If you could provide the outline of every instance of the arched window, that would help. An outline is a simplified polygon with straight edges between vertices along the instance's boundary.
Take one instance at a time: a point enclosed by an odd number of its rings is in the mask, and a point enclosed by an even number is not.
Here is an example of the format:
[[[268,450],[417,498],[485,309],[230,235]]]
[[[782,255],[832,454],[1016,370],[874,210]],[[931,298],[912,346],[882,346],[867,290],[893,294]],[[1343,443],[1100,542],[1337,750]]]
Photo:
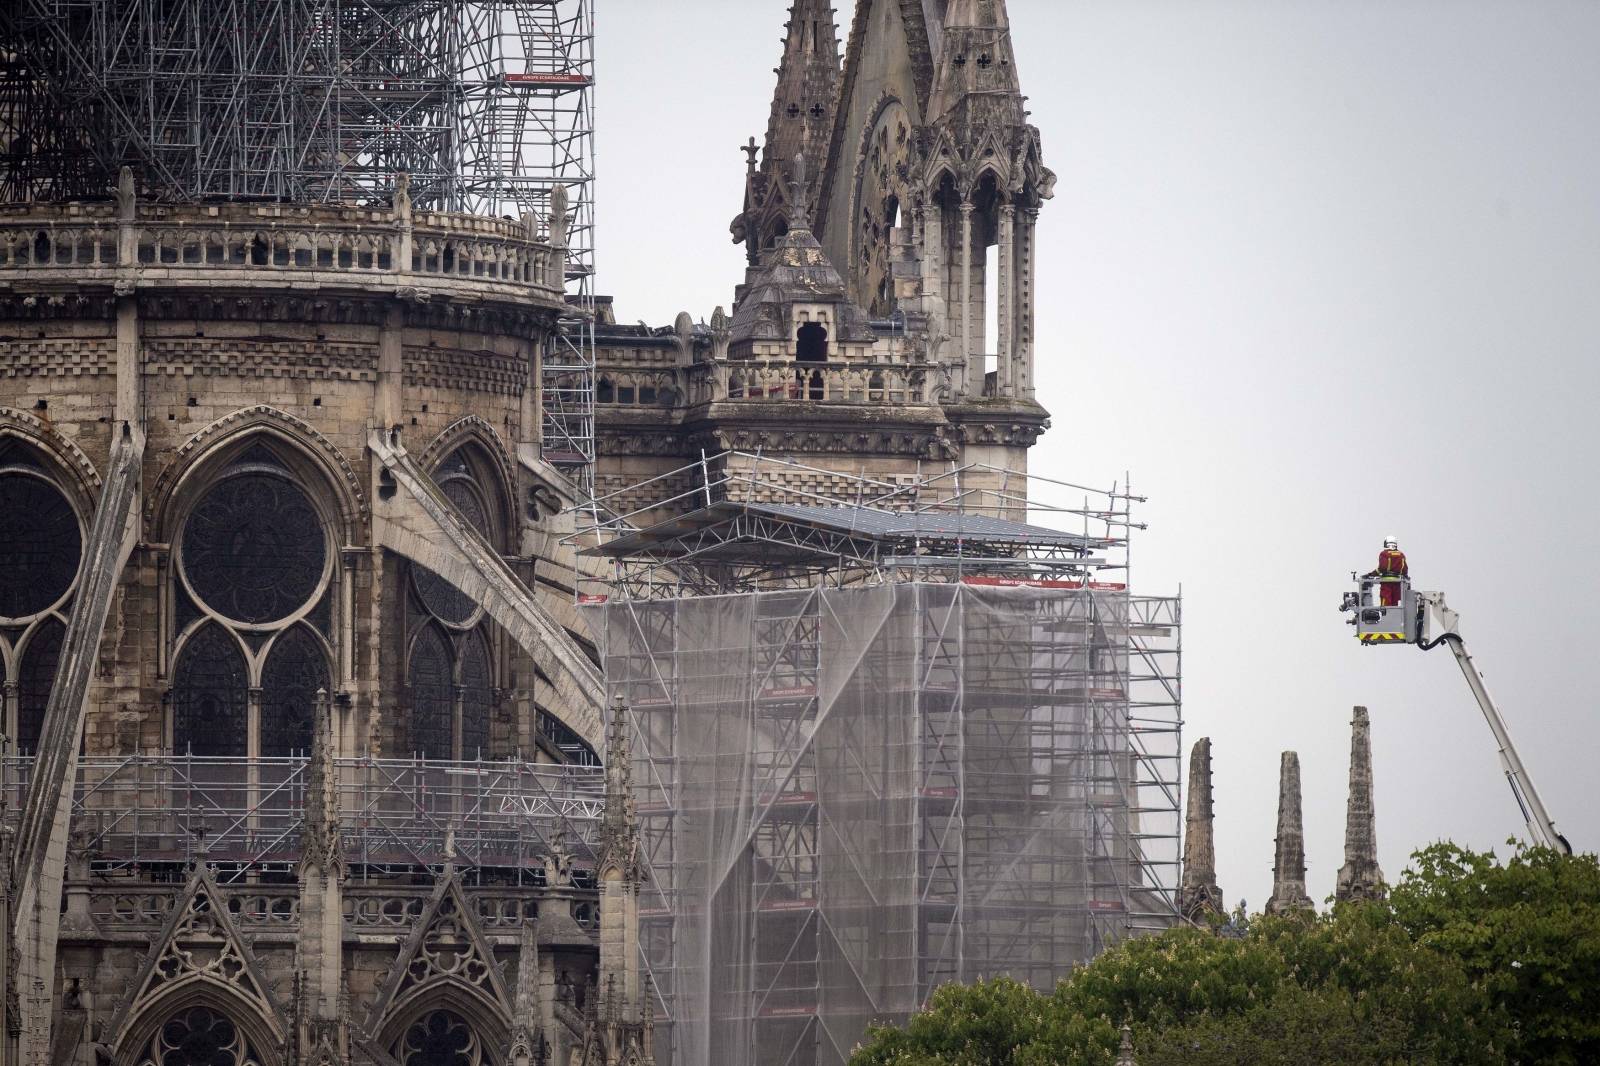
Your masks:
[[[609,378],[601,377],[598,382],[597,387],[596,402],[600,404],[610,404],[614,402],[614,386]]]
[[[260,754],[265,757],[277,757],[308,753],[311,745],[316,697],[319,690],[327,690],[330,685],[327,657],[321,643],[304,625],[284,631],[274,642],[262,671],[262,697],[260,731]]]
[[[35,627],[22,652],[21,667],[18,674],[18,704],[16,749],[19,754],[37,753],[45,713],[54,681],[66,629],[58,619],[50,618]]]
[[[395,1056],[403,1066],[492,1066],[494,1060],[482,1041],[467,1022],[453,1011],[435,1010],[424,1015],[407,1028],[395,1050]]]
[[[245,1066],[257,1060],[236,1024],[225,1015],[206,1006],[192,1006],[176,1013],[159,1027],[140,1061],[140,1066]]]
[[[412,597],[410,651],[405,670],[407,695],[401,750],[429,759],[472,759],[488,757],[495,697],[494,660],[481,605],[438,574],[415,563],[410,568]],[[453,451],[434,471],[433,478],[460,518],[493,545],[497,542],[495,510],[483,488],[491,479],[481,455],[464,447]]]
[[[438,626],[429,625],[422,629],[413,643],[407,666],[407,685],[409,696],[409,741],[412,752],[424,758],[451,759],[454,753],[452,661],[447,641]]]
[[[304,755],[310,749],[316,691],[335,689],[328,647],[305,622],[331,633],[333,552],[328,523],[311,487],[294,472],[293,455],[271,440],[258,438],[238,452],[198,494],[174,536],[177,586],[174,590],[177,650],[172,689],[172,751],[215,757]],[[254,706],[248,696],[253,685],[260,691]]]
[[[173,748],[176,753],[212,757],[245,756],[248,750],[248,671],[239,643],[218,624],[208,623],[190,637],[181,650],[174,674],[173,699]]]
[[[16,718],[9,721],[0,718],[0,727],[15,740],[13,750],[27,755],[36,752],[65,634],[64,620],[78,577],[82,553],[82,530],[76,510],[46,472],[46,463],[33,449],[15,440],[0,440],[0,662],[9,654],[17,693]],[[0,664],[0,685],[7,679]]]
[[[81,552],[81,534],[76,513],[60,490],[35,471],[14,467],[0,471],[0,619],[17,620],[27,618],[54,607],[68,593],[76,578]]]
[[[459,670],[461,699],[461,758],[472,759],[485,757],[488,753],[490,734],[490,719],[493,707],[493,690],[490,655],[482,629],[466,633],[462,638]]]

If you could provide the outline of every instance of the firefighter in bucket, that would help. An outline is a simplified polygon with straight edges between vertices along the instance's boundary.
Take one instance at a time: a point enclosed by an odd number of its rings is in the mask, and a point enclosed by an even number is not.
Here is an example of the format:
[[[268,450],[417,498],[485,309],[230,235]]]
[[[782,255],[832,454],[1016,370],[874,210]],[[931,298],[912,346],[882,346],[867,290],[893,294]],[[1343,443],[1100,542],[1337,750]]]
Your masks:
[[[1398,549],[1397,539],[1392,535],[1385,538],[1383,548],[1379,556],[1377,568],[1364,576],[1379,580],[1379,605],[1383,607],[1400,606],[1403,587],[1409,576],[1407,560],[1403,552]]]

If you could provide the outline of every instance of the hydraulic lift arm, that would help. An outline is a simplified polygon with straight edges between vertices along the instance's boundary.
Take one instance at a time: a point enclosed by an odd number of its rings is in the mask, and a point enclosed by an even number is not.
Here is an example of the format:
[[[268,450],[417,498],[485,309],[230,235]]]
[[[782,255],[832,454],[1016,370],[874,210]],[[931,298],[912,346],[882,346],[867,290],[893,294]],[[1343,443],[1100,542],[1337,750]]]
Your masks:
[[[1515,748],[1504,720],[1469,652],[1458,630],[1459,614],[1446,606],[1443,593],[1419,592],[1417,596],[1424,615],[1417,642],[1425,651],[1443,642],[1448,645],[1496,739],[1501,765],[1533,839],[1537,842],[1569,855],[1573,852],[1570,844],[1557,830]]]

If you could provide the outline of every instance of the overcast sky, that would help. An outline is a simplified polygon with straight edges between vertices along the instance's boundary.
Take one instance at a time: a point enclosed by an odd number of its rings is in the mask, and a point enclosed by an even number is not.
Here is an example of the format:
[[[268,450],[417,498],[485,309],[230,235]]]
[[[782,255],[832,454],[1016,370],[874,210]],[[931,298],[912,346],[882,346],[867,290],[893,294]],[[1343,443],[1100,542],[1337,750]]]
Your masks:
[[[1419,587],[1444,589],[1558,826],[1583,851],[1600,846],[1595,780],[1600,734],[1596,689],[1600,456],[1600,5],[1592,2],[1267,2],[1010,0],[1020,74],[1058,186],[1040,221],[1038,396],[1054,415],[1032,463],[1087,483],[1108,483],[1130,470],[1151,528],[1136,545],[1136,587],[1185,594],[1185,742],[1213,737],[1219,879],[1226,896],[1259,910],[1270,892],[1279,751],[1301,753],[1310,895],[1328,897],[1341,861],[1351,705],[1371,707],[1381,864],[1394,880],[1414,848],[1441,837],[1487,849],[1526,832],[1500,771],[1492,738],[1446,649],[1359,648],[1336,608],[1352,569],[1371,569],[1384,534],[1398,534]],[[666,325],[680,309],[701,318],[730,301],[744,261],[726,233],[742,192],[742,141],[764,135],[787,0],[603,0],[599,8],[599,272],[621,320]]]

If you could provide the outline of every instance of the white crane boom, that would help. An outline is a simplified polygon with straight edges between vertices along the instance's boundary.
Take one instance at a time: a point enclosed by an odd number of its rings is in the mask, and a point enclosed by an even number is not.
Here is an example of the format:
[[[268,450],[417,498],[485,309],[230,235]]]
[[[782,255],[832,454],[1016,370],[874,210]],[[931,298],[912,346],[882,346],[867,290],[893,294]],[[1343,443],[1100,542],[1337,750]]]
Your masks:
[[[1460,634],[1458,613],[1446,605],[1444,593],[1413,590],[1408,580],[1402,578],[1398,604],[1383,605],[1373,593],[1384,581],[1382,577],[1352,575],[1361,591],[1346,594],[1340,610],[1355,612],[1351,620],[1363,645],[1399,643],[1413,643],[1425,650],[1447,643],[1496,740],[1501,765],[1533,841],[1570,855],[1573,851],[1567,840],[1559,833],[1515,747],[1506,724]]]

